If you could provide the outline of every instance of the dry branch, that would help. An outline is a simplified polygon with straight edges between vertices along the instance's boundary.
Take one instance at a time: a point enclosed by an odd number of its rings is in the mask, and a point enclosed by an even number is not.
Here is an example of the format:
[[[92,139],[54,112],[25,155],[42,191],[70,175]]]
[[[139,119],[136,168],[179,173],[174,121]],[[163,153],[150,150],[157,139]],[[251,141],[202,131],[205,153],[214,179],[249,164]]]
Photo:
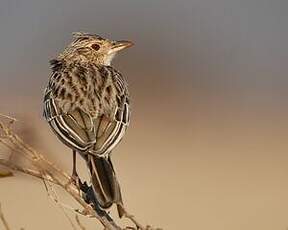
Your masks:
[[[131,220],[135,225],[135,227],[123,228],[116,224],[109,215],[105,212],[100,213],[84,200],[83,195],[80,191],[80,188],[73,183],[71,183],[72,179],[66,172],[57,167],[55,163],[51,162],[38,152],[28,145],[17,135],[13,132],[12,127],[13,124],[16,120],[10,117],[6,116],[0,114],[7,121],[0,120],[0,144],[8,149],[13,154],[7,159],[0,158],[0,165],[4,166],[11,170],[20,172],[41,179],[45,182],[52,183],[58,185],[77,201],[84,210],[74,210],[74,211],[86,216],[95,218],[101,222],[105,229],[113,230],[130,229],[153,230],[150,226],[144,227],[136,221],[132,215],[126,213],[125,217]],[[15,155],[29,162],[30,166],[28,166],[12,161],[12,156]],[[85,229],[77,217],[76,222],[81,229]]]

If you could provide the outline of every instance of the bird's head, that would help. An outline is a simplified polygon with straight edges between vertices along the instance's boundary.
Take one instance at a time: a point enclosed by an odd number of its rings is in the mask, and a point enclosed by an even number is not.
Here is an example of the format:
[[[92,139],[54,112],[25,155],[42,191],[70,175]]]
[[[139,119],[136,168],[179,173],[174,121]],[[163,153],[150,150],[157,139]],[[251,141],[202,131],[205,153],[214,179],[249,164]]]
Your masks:
[[[78,59],[82,61],[90,61],[99,64],[110,65],[113,58],[119,51],[132,46],[134,44],[129,41],[115,41],[103,38],[100,36],[95,34],[91,34],[79,32],[73,34],[73,41],[71,42],[60,56],[65,57],[63,58],[73,60]]]

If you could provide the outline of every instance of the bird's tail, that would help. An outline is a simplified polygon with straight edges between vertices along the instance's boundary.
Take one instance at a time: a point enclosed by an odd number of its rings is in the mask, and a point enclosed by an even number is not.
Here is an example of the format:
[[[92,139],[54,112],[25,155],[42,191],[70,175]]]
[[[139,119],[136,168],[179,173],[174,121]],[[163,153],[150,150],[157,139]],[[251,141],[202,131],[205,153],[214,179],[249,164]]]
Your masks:
[[[87,163],[91,174],[91,180],[94,193],[95,197],[99,203],[100,207],[106,209],[110,207],[114,203],[116,203],[118,211],[119,217],[122,217],[124,213],[122,198],[119,184],[116,177],[110,157],[106,158],[107,157],[101,157],[90,155],[88,155]]]

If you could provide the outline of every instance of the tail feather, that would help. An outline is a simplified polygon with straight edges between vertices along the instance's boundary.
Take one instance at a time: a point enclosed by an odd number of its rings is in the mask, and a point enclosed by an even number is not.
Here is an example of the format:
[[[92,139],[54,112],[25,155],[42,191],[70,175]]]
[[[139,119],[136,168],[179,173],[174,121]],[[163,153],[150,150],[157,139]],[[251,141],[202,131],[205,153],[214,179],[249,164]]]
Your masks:
[[[97,200],[102,208],[106,209],[110,207],[113,203],[117,204],[119,216],[122,217],[123,213],[123,209],[119,208],[123,206],[121,194],[120,187],[115,174],[110,157],[106,158],[104,157],[100,157],[89,155],[88,158],[88,165],[90,170],[91,176],[91,180],[94,193]]]

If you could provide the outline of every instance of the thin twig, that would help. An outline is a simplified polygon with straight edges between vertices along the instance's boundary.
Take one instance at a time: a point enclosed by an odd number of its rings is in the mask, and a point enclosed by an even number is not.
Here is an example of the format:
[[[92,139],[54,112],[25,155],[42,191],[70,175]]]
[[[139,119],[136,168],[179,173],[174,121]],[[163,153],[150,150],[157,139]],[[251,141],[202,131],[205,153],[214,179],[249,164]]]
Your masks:
[[[48,182],[50,181],[45,182],[45,180],[43,180],[48,196],[56,203],[63,213],[64,215],[67,219],[71,226],[74,230],[78,230],[77,229],[70,217],[69,217],[67,213],[66,213],[64,208],[65,208],[59,200],[58,196],[54,188],[53,189],[53,185]],[[50,191],[52,191],[52,195],[49,191],[49,189],[50,187]],[[49,185],[49,188],[48,187],[47,185]]]
[[[6,166],[6,167],[11,169],[12,170],[16,171],[29,175],[39,178],[39,179],[43,179],[48,180],[53,183],[56,183],[53,179],[45,178],[43,176],[40,172],[32,169],[27,168],[23,168],[11,163],[11,162],[8,161],[3,159],[0,159],[0,165]]]
[[[16,121],[18,120],[10,116],[2,114],[1,112],[0,115],[0,116],[8,119],[12,121]]]
[[[143,230],[147,229],[141,225],[135,218],[134,216],[130,214],[125,210],[124,209],[125,213],[124,211],[124,216],[131,221],[136,225],[137,229]]]
[[[86,230],[86,229],[80,221],[79,217],[76,213],[75,218],[76,222],[80,228],[82,230]]]
[[[6,220],[2,211],[1,204],[0,202],[0,218],[6,230],[10,230],[10,228],[7,221]]]

